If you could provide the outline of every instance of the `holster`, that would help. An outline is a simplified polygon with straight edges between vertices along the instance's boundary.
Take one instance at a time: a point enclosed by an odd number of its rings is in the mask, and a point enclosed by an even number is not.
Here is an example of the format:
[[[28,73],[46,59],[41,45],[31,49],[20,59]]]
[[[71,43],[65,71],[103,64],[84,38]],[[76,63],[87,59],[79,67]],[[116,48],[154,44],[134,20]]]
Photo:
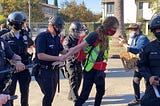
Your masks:
[[[38,73],[40,69],[40,65],[38,64],[36,64],[32,69],[32,71],[31,76],[35,76],[39,74]]]

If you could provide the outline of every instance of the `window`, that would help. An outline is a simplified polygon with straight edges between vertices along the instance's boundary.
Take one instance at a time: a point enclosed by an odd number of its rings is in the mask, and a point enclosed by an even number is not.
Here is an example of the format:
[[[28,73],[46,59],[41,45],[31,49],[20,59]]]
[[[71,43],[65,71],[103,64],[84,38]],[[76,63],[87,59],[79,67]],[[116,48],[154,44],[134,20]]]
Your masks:
[[[107,7],[106,11],[107,9],[107,14],[113,14],[114,12],[114,2],[107,2]]]
[[[139,9],[143,9],[143,2],[139,2]]]

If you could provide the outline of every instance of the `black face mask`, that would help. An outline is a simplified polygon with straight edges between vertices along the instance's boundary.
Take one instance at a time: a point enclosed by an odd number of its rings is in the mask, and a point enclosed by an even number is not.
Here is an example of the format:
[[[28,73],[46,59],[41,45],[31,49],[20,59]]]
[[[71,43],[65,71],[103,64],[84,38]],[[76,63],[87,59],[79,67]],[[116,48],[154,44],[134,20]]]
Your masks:
[[[55,31],[58,36],[61,32],[60,30],[56,30],[56,28],[54,28]]]
[[[16,31],[17,29],[17,31],[22,29],[22,24],[13,24],[13,27]]]
[[[160,32],[155,32],[154,34],[157,39],[160,40]]]

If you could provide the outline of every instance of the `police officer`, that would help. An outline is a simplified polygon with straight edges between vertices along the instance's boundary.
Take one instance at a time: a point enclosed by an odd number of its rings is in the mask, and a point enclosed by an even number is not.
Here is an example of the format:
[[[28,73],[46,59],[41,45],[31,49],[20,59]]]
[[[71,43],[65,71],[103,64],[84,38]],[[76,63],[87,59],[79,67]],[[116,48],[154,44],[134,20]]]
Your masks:
[[[78,98],[78,91],[81,83],[82,75],[82,68],[81,63],[77,61],[75,56],[71,56],[71,57],[67,59],[66,64],[66,70],[68,71],[69,79],[70,90],[68,95],[68,99],[73,101],[75,102]],[[73,22],[72,22],[69,28],[69,36],[67,36],[64,40],[63,44],[64,48],[67,48],[68,49],[77,45],[78,43],[78,41],[82,33],[82,24],[79,22],[75,22],[77,21]]]
[[[142,48],[149,43],[149,39],[144,35],[142,33],[140,25],[136,24],[132,24],[127,28],[129,31],[129,39],[127,44],[124,39],[120,38],[119,37],[120,43],[120,44],[124,46],[126,48],[127,52],[132,52],[130,53],[136,54],[140,53]],[[140,82],[142,78],[142,76],[136,69],[134,72],[133,83],[133,85],[135,97],[135,99],[131,101],[128,105],[128,106],[132,106],[135,105],[140,104]]]
[[[21,61],[21,57],[15,54],[12,50],[7,43],[8,42],[5,42],[1,37],[0,39],[0,71],[2,71],[8,68],[6,64],[7,64],[7,59],[11,60],[13,65],[17,66],[16,67],[16,69],[15,73],[24,70],[25,66],[24,65]],[[8,73],[1,73],[0,76],[0,93],[7,93],[9,92],[5,92],[6,88],[7,86],[7,88],[11,86],[10,85],[6,85],[10,79],[10,76],[8,76]],[[10,105],[8,104],[4,105],[6,106]]]
[[[55,61],[63,61],[63,58],[58,55],[61,53],[63,53],[62,54],[67,52],[68,51],[64,49],[60,41],[60,39],[59,35],[62,30],[64,27],[64,20],[59,16],[55,17],[50,17],[49,20],[48,26],[48,30],[39,34],[38,35],[35,40],[36,51],[35,62],[39,64],[38,68],[39,68],[37,73],[35,76],[36,80],[38,83],[40,87],[42,92],[44,95],[43,99],[42,106],[51,106],[55,95],[58,79],[58,66],[52,67],[52,63]]]
[[[156,38],[156,39],[152,41],[147,45],[143,48],[143,50],[140,54],[140,56],[138,62],[138,68],[140,72],[147,82],[147,89],[146,87],[145,93],[141,100],[141,106],[160,106],[160,98],[156,97],[156,93],[154,91],[153,86],[157,88],[160,89],[159,76],[160,78],[160,64],[159,66],[160,60],[160,13],[159,13],[154,16],[153,17],[150,22],[149,29],[150,27],[151,32],[153,32],[153,33]]]
[[[27,34],[22,32],[22,27],[25,21],[23,14],[19,11],[16,11],[9,14],[8,19],[9,25],[11,26],[11,30],[10,32],[3,35],[2,36],[3,39],[7,41],[13,51],[17,54],[22,58],[22,62],[26,65],[28,65],[30,61],[30,58],[28,53],[27,52],[27,48],[33,45],[34,43],[31,39]],[[20,89],[21,95],[21,106],[28,106],[28,100],[29,90],[29,86],[31,79],[30,73],[28,68],[23,71],[18,73],[15,73],[12,77],[12,81],[10,89],[10,95],[14,95],[15,93],[17,81],[19,82]],[[12,101],[12,106],[13,106],[13,102]]]

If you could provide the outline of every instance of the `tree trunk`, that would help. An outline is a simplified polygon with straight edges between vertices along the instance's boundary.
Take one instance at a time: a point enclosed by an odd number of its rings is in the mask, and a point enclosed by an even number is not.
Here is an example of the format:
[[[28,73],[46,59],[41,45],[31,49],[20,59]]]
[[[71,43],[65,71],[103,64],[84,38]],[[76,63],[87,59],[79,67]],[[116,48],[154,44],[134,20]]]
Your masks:
[[[54,5],[58,7],[58,0],[54,0]]]
[[[125,36],[124,27],[124,15],[123,4],[123,0],[114,0],[114,12],[115,18],[116,16],[119,22],[119,28],[118,28],[116,33],[112,38],[111,42],[110,43],[110,56],[114,58],[119,57],[120,50],[123,49],[119,44],[118,42],[118,38],[119,36],[123,36],[124,37]]]

